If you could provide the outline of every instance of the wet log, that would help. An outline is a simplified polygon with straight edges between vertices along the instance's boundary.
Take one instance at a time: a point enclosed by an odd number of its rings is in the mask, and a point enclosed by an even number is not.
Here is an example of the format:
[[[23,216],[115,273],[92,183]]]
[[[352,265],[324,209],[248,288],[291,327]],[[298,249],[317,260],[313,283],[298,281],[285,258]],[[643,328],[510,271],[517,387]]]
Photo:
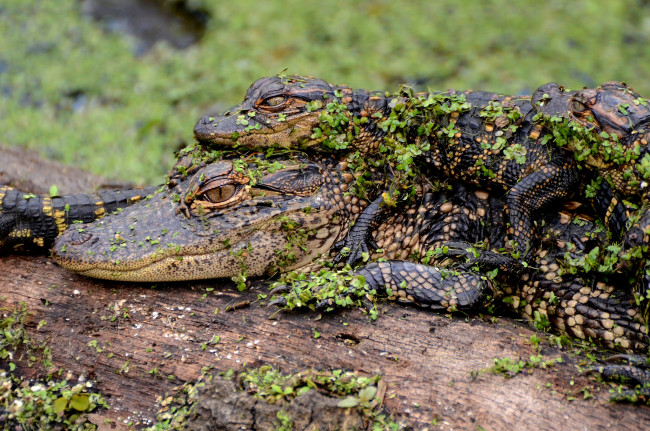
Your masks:
[[[286,373],[312,368],[328,370],[343,368],[363,374],[380,373],[388,386],[384,405],[398,420],[420,429],[550,429],[639,429],[650,424],[650,407],[610,403],[607,387],[578,371],[579,360],[570,351],[547,346],[542,348],[543,359],[562,358],[564,362],[545,369],[529,369],[510,378],[486,372],[475,378],[472,373],[492,366],[495,358],[528,358],[536,353],[529,340],[536,331],[509,318],[498,318],[496,323],[476,316],[447,316],[387,302],[375,323],[358,309],[332,313],[280,313],[262,304],[257,295],[267,292],[263,282],[255,283],[247,292],[239,293],[230,282],[215,281],[144,285],[90,280],[58,268],[49,258],[9,255],[0,260],[0,295],[6,308],[24,301],[31,312],[28,331],[37,339],[47,338],[52,349],[54,367],[79,378],[91,379],[108,399],[112,409],[98,416],[144,424],[155,417],[155,399],[181,382],[195,380],[205,366],[221,371],[269,363]],[[41,369],[24,367],[20,371],[29,377],[36,377]],[[216,334],[221,339],[216,345],[211,342]],[[47,324],[36,329],[42,319]],[[584,400],[584,392],[594,395]]]

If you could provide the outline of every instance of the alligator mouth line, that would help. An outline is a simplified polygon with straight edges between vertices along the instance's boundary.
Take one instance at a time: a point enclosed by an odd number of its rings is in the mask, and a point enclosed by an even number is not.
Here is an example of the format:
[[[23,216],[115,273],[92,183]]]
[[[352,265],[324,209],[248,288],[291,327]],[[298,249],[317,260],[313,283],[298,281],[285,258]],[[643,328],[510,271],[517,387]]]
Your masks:
[[[101,260],[75,259],[74,255],[67,255],[71,252],[54,252],[53,258],[61,266],[84,276],[95,278],[120,281],[149,282],[160,282],[222,278],[228,278],[244,272],[247,276],[254,277],[266,274],[276,261],[276,252],[263,247],[256,247],[255,253],[250,252],[250,244],[264,244],[266,234],[258,229],[253,229],[234,244],[225,245],[223,241],[204,245],[200,250],[191,246],[162,249],[140,259],[120,261],[119,259]]]
[[[81,275],[94,278],[122,281],[139,281],[164,282],[218,278],[231,276],[232,267],[231,262],[227,262],[223,259],[215,258],[218,253],[205,253],[207,254],[168,256],[152,262],[143,262],[143,266],[135,267],[131,266],[122,268],[115,264],[97,265],[87,269],[76,269],[75,271]]]

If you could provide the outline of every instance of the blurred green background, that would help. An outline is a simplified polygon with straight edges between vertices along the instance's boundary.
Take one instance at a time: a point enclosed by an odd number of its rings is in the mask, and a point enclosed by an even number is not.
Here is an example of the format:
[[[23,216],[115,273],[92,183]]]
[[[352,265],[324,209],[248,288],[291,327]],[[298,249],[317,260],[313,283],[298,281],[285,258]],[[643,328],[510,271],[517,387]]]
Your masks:
[[[0,144],[32,148],[49,158],[73,164],[104,176],[141,183],[157,183],[171,166],[174,150],[192,142],[192,127],[202,114],[219,112],[240,101],[249,85],[257,78],[281,73],[314,75],[333,82],[371,89],[394,90],[404,81],[422,89],[481,89],[513,94],[529,93],[546,82],[555,81],[571,87],[593,86],[608,80],[625,80],[644,96],[650,97],[650,5],[644,0],[587,0],[531,2],[506,0],[476,1],[439,0],[435,1],[271,1],[143,0],[135,11],[126,6],[133,1],[109,2],[66,0],[0,0]],[[160,37],[151,27],[150,17],[164,15],[162,30],[178,37],[153,43]],[[114,2],[112,15],[105,10]]]

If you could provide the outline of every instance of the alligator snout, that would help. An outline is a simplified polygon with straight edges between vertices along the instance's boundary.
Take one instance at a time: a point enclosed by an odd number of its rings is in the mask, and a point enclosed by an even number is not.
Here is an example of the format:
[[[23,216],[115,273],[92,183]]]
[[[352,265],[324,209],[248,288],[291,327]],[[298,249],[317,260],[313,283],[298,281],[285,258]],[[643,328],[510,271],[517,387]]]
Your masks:
[[[200,141],[204,140],[208,140],[214,136],[213,126],[214,122],[214,117],[207,116],[203,116],[197,123],[194,128],[194,134],[196,138]]]

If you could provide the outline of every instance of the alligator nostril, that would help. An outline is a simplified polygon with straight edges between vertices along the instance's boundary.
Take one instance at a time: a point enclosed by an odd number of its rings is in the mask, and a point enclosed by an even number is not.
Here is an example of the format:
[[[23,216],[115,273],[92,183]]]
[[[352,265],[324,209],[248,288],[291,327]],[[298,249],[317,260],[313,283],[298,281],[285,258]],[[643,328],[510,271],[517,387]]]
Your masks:
[[[68,243],[72,245],[79,245],[84,243],[91,239],[93,236],[92,234],[84,232],[74,231],[70,236]],[[91,242],[91,244],[96,242],[99,238],[94,238],[94,241]]]

